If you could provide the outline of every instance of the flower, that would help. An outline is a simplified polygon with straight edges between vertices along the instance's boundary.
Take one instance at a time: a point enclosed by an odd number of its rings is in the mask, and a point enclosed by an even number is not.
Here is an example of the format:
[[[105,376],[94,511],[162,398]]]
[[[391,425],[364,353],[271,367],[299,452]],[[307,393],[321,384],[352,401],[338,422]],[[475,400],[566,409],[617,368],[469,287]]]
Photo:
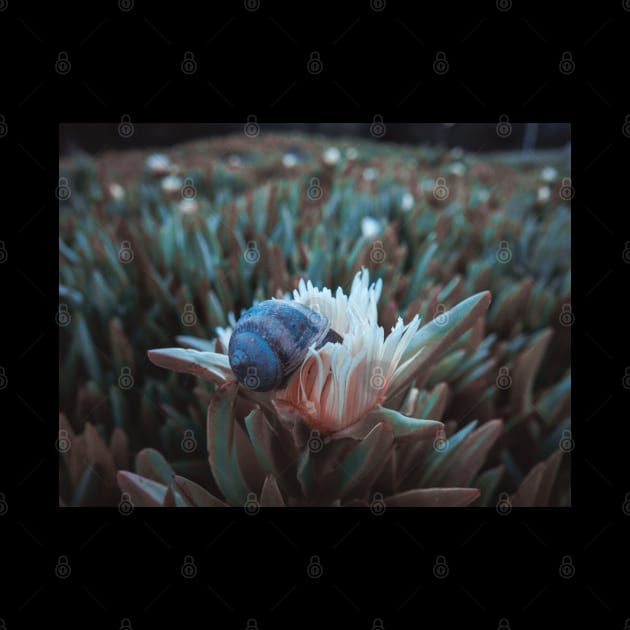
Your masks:
[[[325,435],[335,432],[357,422],[383,401],[422,350],[418,347],[401,361],[419,327],[420,317],[416,316],[405,326],[401,317],[386,338],[382,325],[378,325],[377,305],[382,289],[382,279],[370,285],[368,270],[364,269],[356,274],[348,296],[340,286],[333,295],[329,288],[318,289],[309,281],[300,280],[298,289],[293,292],[293,300],[312,309],[328,319],[332,328],[343,337],[342,343],[329,343],[318,349],[310,347],[303,363],[291,377],[285,387],[272,393],[279,406],[288,405],[296,409],[310,427]],[[217,328],[220,345],[227,352],[232,328]]]
[[[379,405],[385,398],[403,372],[405,366],[414,361],[421,349],[401,363],[402,358],[419,326],[419,319],[417,315],[406,326],[400,317],[387,338],[377,320],[377,305],[382,289],[382,280],[369,285],[369,272],[364,269],[354,277],[349,296],[339,287],[334,296],[328,288],[318,289],[309,282],[300,281],[298,289],[293,294],[295,301],[315,310],[330,320],[331,327],[343,337],[342,343],[328,343],[319,349],[309,348],[306,359],[282,391],[277,392],[278,401],[288,403],[297,409],[308,425],[324,434],[335,432],[355,423]]]

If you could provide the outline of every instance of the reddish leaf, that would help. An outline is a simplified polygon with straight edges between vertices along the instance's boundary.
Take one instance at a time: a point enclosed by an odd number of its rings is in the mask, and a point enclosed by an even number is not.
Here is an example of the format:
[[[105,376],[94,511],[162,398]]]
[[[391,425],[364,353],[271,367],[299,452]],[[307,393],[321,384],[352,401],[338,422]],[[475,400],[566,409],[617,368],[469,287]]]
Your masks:
[[[411,490],[394,495],[385,498],[385,503],[387,507],[462,507],[468,505],[480,495],[480,491],[475,488],[432,488],[428,489],[417,489]]]

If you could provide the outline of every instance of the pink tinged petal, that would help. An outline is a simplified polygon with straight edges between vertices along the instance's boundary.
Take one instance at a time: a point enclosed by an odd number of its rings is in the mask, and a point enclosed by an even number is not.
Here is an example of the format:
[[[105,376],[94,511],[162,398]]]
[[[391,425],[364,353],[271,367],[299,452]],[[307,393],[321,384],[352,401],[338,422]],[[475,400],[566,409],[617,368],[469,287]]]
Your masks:
[[[190,373],[204,380],[221,383],[236,380],[229,366],[229,360],[226,355],[212,352],[203,352],[191,349],[175,348],[148,350],[148,358],[157,366],[183,373]]]

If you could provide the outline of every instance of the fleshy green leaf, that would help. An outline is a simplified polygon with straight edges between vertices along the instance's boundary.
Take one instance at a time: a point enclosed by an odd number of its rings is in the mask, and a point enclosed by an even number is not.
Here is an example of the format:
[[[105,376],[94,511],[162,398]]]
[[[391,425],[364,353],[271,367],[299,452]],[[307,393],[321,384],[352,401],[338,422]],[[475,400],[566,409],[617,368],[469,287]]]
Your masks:
[[[431,488],[427,489],[415,489],[393,495],[383,499],[387,507],[462,507],[468,505],[480,495],[480,491],[475,488]]]
[[[192,374],[207,381],[222,383],[228,381],[235,381],[234,376],[229,366],[229,358],[225,355],[213,352],[202,352],[193,349],[179,348],[168,348],[148,351],[148,357],[155,365],[178,372]]]
[[[179,475],[174,475],[173,480],[175,486],[182,496],[182,497],[190,506],[197,507],[229,507],[228,504],[215,497],[203,487],[196,483]]]
[[[260,502],[262,507],[284,507],[285,503],[277,483],[273,475],[269,474],[266,477],[262,488]]]

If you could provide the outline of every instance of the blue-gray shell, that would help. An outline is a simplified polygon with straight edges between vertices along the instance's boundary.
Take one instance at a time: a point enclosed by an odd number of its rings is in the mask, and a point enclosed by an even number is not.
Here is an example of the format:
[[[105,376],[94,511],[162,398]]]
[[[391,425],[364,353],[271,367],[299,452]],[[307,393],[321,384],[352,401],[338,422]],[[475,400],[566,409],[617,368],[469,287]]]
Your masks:
[[[228,353],[231,368],[239,381],[250,389],[257,391],[269,391],[283,386],[291,375],[302,365],[309,347],[314,344],[317,349],[329,341],[338,342],[342,339],[330,326],[328,319],[317,312],[299,303],[281,300],[267,300],[259,303],[245,312],[238,321],[232,333],[229,344]]]

